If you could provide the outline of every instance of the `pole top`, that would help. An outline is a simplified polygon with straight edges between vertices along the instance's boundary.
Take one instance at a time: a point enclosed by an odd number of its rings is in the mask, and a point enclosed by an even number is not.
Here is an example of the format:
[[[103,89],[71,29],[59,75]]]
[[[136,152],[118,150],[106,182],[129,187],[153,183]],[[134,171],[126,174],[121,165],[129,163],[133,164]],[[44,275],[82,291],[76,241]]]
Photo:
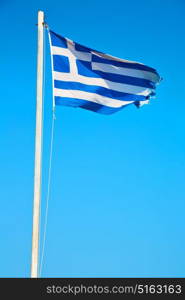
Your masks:
[[[38,12],[38,27],[40,27],[44,25],[44,12],[40,10]]]
[[[38,14],[44,15],[44,12],[42,10],[38,10]]]

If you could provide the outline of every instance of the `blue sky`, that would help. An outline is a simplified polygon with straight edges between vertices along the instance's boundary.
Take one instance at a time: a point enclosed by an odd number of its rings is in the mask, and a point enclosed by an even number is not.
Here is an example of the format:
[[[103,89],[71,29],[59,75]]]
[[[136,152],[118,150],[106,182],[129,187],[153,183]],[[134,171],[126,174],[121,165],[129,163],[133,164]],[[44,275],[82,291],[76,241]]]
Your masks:
[[[184,255],[185,251],[185,200],[184,184],[185,168],[185,77],[184,73],[185,65],[184,55],[185,51],[185,29],[184,18],[185,4],[183,0],[159,0],[91,1],[85,0],[73,1],[34,1],[26,2],[21,0],[7,1],[0,2],[1,14],[0,22],[1,28],[1,107],[0,114],[1,134],[0,163],[1,167],[0,178],[1,187],[0,192],[1,205],[0,214],[0,277],[30,277],[33,188],[35,116],[37,29],[37,9],[44,10],[47,22],[53,30],[82,44],[116,56],[141,62],[155,68],[164,79],[157,89],[157,98],[152,100],[150,104],[138,110],[132,105],[111,116],[105,116],[84,110],[57,106],[51,193],[49,205],[48,227],[44,262],[42,276],[47,277],[184,277],[185,263]],[[48,43],[46,38],[46,72],[45,95],[43,181],[42,206],[42,226],[46,200],[47,174],[51,125],[51,107],[52,99],[50,61]]]

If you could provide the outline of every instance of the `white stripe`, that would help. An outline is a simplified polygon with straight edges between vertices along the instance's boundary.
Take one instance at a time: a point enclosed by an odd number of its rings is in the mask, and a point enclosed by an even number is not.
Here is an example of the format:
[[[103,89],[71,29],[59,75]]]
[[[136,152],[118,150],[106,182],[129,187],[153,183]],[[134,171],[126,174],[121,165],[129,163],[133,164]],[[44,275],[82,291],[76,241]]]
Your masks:
[[[95,93],[91,93],[83,91],[75,90],[66,90],[54,88],[54,94],[55,96],[71,98],[78,99],[80,99],[97,103],[103,105],[116,108],[121,107],[125,105],[133,103],[135,101],[122,101],[115,99],[113,99],[99,95]]]
[[[138,63],[134,61],[131,61],[123,59],[106,54],[92,50],[91,53],[87,52],[80,51],[76,50],[75,49],[73,53],[78,59],[86,61],[91,61],[92,54],[97,55],[97,56],[112,60],[117,61],[129,63]],[[69,49],[56,46],[52,46],[52,54],[68,56],[70,55],[70,53]],[[68,39],[65,39],[68,41],[72,43],[72,41]]]
[[[63,48],[54,46],[52,46],[52,54],[55,55],[61,55],[66,56],[70,58],[71,56],[71,55],[76,57],[76,59],[83,60],[83,61],[87,61],[91,62],[92,56],[92,54],[87,52],[83,52],[75,50],[72,50],[72,51],[67,48]]]
[[[154,82],[158,82],[158,76],[155,74],[151,72],[147,71],[132,69],[120,67],[115,66],[110,64],[106,64],[100,63],[92,62],[92,69],[114,74],[124,75],[134,77],[146,79]]]
[[[105,80],[101,78],[96,78],[88,77],[80,75],[72,75],[69,73],[65,73],[53,71],[53,77],[56,81],[57,80],[68,82],[66,81],[78,82],[83,84],[99,86],[107,88],[113,90],[126,93],[147,96],[151,93],[152,89],[148,89],[143,87],[136,86],[113,82],[108,80]]]
[[[79,73],[78,72],[78,71],[76,63],[76,58],[74,54],[73,55],[74,45],[71,41],[67,40],[67,44],[69,51],[70,49],[71,54],[69,60],[70,69],[70,73],[74,75]]]

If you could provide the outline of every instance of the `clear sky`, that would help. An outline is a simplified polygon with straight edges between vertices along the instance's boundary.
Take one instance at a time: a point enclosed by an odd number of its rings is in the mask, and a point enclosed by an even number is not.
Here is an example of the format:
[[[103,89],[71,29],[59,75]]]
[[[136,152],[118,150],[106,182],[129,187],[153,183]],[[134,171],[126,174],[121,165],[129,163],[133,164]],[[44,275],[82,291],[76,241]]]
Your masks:
[[[0,49],[1,63],[1,101],[0,118],[1,136],[0,159],[0,277],[30,277],[32,219],[34,154],[37,32],[37,9],[44,10],[47,22],[53,31],[95,49],[126,59],[138,61],[155,68],[164,79],[157,89],[157,98],[152,100],[151,104],[139,109],[134,106],[130,106],[111,116],[100,115],[86,110],[63,107],[57,107],[51,194],[49,206],[48,228],[42,277],[185,277],[185,191],[184,187],[185,169],[185,37],[185,2],[181,0],[127,0],[101,1],[95,0],[45,1],[1,0],[0,7],[1,45]],[[46,201],[47,174],[51,125],[51,105],[52,99],[50,61],[48,43],[46,38],[46,65],[43,174],[42,225]]]

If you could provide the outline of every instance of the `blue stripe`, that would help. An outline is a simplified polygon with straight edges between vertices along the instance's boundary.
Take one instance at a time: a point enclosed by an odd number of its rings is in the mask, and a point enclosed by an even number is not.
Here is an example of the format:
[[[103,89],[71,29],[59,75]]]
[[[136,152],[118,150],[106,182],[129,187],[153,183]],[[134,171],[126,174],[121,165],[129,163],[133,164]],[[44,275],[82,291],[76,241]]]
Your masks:
[[[103,114],[108,115],[112,114],[122,109],[128,105],[118,108],[114,108],[106,106],[96,103],[80,99],[77,99],[58,97],[59,96],[55,97],[55,104],[57,105],[75,107],[75,108],[79,107],[88,110]]]
[[[74,90],[79,90],[91,93],[95,93],[100,95],[103,96],[123,101],[143,101],[147,99],[148,97],[140,95],[124,93],[125,92],[120,92],[108,89],[103,87],[91,85],[88,85],[76,82],[63,82],[65,81],[54,80],[54,87],[59,89]]]
[[[65,48],[69,48],[67,47],[67,43],[66,39],[57,34],[50,30],[49,33],[50,31],[51,42],[52,46],[55,46]]]
[[[75,50],[83,52],[91,53],[92,49],[89,48],[81,45],[77,43],[75,43]]]
[[[155,84],[151,81],[146,79],[138,78],[130,76],[116,74],[108,73],[96,70],[92,70],[92,65],[90,62],[86,62],[81,60],[77,60],[76,62],[78,70],[78,73],[81,75],[90,77],[101,78],[114,82],[132,85],[139,86],[147,88],[151,88],[151,89],[155,88]]]
[[[108,64],[120,67],[124,67],[127,68],[140,70],[147,71],[157,74],[159,76],[156,70],[152,68],[142,64],[136,63],[130,63],[124,62],[113,60],[106,59],[99,56],[92,54],[92,62],[97,62],[101,63]]]
[[[100,76],[98,77],[111,81],[126,84],[138,86],[147,88],[151,88],[151,89],[155,88],[155,84],[151,81],[146,79],[133,77],[131,76],[121,75],[117,74],[113,74],[100,71],[97,70],[96,73],[97,74]]]

